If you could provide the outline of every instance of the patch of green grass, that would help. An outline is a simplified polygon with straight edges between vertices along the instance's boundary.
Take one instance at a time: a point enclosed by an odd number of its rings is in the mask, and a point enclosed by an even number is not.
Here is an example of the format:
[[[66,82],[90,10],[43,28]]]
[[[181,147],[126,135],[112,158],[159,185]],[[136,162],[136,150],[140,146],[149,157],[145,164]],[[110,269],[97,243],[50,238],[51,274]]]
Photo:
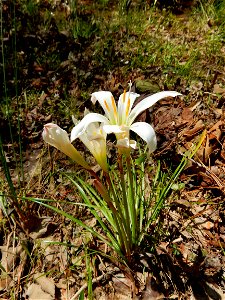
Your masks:
[[[162,11],[144,4],[140,10],[140,1],[134,1],[125,14],[121,12],[121,6],[128,5],[127,1],[113,3],[111,10],[106,9],[111,2],[107,0],[100,0],[92,4],[80,5],[76,0],[67,6],[68,12],[62,11],[58,8],[50,6],[43,8],[38,4],[23,0],[17,8],[19,13],[15,20],[2,29],[2,36],[16,23],[18,32],[22,26],[23,16],[27,15],[25,30],[26,34],[33,34],[36,30],[38,34],[45,33],[52,28],[54,20],[58,33],[66,30],[72,40],[76,40],[81,44],[82,58],[76,61],[77,52],[73,51],[75,59],[70,65],[75,80],[77,80],[79,94],[71,97],[68,93],[69,84],[63,83],[58,85],[63,91],[63,97],[61,93],[58,99],[52,100],[53,94],[45,101],[46,112],[51,115],[57,108],[59,117],[70,119],[72,112],[80,109],[77,101],[86,104],[95,85],[99,84],[94,81],[96,73],[105,76],[115,70],[126,80],[133,73],[147,77],[153,77],[162,86],[172,89],[179,78],[188,85],[194,81],[204,80],[210,82],[213,76],[213,69],[222,69],[225,62],[223,52],[225,32],[223,26],[224,22],[222,17],[224,9],[223,1],[216,5],[203,2],[201,7],[188,12],[185,16],[179,17],[165,10]],[[69,57],[69,51],[66,55],[63,50],[64,44],[56,40],[54,45],[48,45],[48,39],[42,44],[35,44],[29,53],[24,54],[24,60],[29,58],[29,64],[35,62],[47,70],[56,71],[62,62]],[[11,118],[15,111],[10,98],[0,106],[4,116]],[[30,90],[27,94],[27,99],[21,99],[23,108],[30,110],[33,106],[31,98],[35,96],[35,91]],[[5,63],[9,64],[11,49],[9,45],[4,44]],[[20,60],[14,46],[14,57],[17,61],[16,66],[19,70],[23,63],[23,59]],[[207,20],[209,16],[216,22],[210,27]],[[158,68],[159,72],[155,74],[150,72],[153,68]],[[38,18],[39,22],[35,23]]]
[[[179,78],[185,83],[186,87],[193,82],[197,84],[200,80],[209,86],[214,75],[214,69],[223,71],[225,62],[224,53],[225,29],[224,13],[225,1],[221,1],[214,5],[213,0],[209,3],[203,2],[202,7],[194,9],[184,16],[179,17],[165,10],[161,11],[156,8],[145,5],[131,5],[128,9],[129,1],[113,2],[109,0],[99,0],[87,5],[78,5],[78,1],[73,1],[68,7],[68,13],[59,9],[52,7],[41,8],[39,3],[24,0],[17,4],[17,13],[6,26],[2,18],[1,34],[3,54],[2,59],[4,76],[5,94],[1,101],[2,124],[12,122],[13,139],[12,144],[19,142],[19,147],[23,146],[23,138],[26,133],[21,136],[20,125],[24,128],[32,127],[33,133],[40,134],[43,123],[48,122],[44,117],[52,114],[55,119],[49,120],[60,124],[64,123],[66,127],[72,126],[71,116],[73,113],[77,116],[90,101],[90,93],[97,89],[103,89],[105,82],[95,80],[96,75],[100,75],[107,80],[109,74],[115,74],[115,83],[124,84],[132,76],[137,77],[143,75],[148,78],[156,80],[162,88],[174,89]],[[1,190],[14,197],[16,204],[17,194],[35,193],[38,188],[30,185],[26,186],[16,186],[10,177],[11,171],[7,162],[5,154],[6,145],[0,142],[0,153],[9,187],[6,187],[5,178],[1,182]],[[54,194],[58,188],[58,195],[62,196],[60,189],[54,184],[60,179],[51,171],[45,169],[45,164],[40,172],[39,189],[40,193]],[[39,91],[30,86],[24,93],[23,88],[28,86],[23,81],[23,76],[27,71],[29,80],[42,77],[49,78],[51,72],[60,79],[66,77],[66,82],[59,80],[57,84],[50,82],[47,87],[40,87]],[[89,299],[92,297],[92,285],[93,267],[91,254],[86,253],[86,262]],[[18,146],[14,150],[16,156],[19,181],[22,176],[24,158]],[[31,267],[35,267],[35,262],[41,263],[44,258],[44,250],[38,247],[28,256],[33,256]],[[43,67],[45,74],[33,74],[33,62]],[[41,107],[38,102],[44,89],[48,94]],[[0,232],[8,230],[5,217],[0,223]],[[30,113],[37,106],[39,115],[34,120]],[[69,60],[68,69],[60,68],[62,62]],[[72,89],[70,84],[73,79],[76,83],[73,95],[69,93]],[[5,203],[6,195],[2,195],[4,209],[12,208]],[[173,248],[173,254],[180,255],[179,250],[174,243]],[[71,168],[62,159],[61,168]],[[26,212],[27,206],[19,202],[19,207]],[[212,106],[214,100],[209,96],[207,105]],[[21,45],[29,45],[26,49],[20,47],[20,38],[24,39]],[[162,236],[159,226],[156,230],[156,235]],[[19,75],[19,88],[17,84],[17,71]],[[192,228],[188,226],[187,231],[191,232]],[[74,60],[69,58],[72,52]],[[158,73],[154,72],[154,68],[158,68]],[[131,1],[138,4],[142,1]],[[30,124],[26,123],[31,116]],[[18,94],[15,98],[10,94]],[[52,190],[50,182],[54,182]],[[77,267],[75,263],[73,267],[76,271]],[[221,252],[225,252],[221,245]],[[76,169],[74,173],[80,172]],[[56,165],[52,163],[54,169]]]
[[[71,23],[71,27],[72,37],[75,39],[81,38],[88,39],[92,37],[98,30],[95,20],[83,20],[83,19],[79,17],[78,16],[72,24]]]
[[[184,79],[189,83],[196,79],[203,78],[207,79],[207,74],[209,62],[222,66],[223,62],[222,56],[218,59],[218,51],[222,46],[222,42],[221,35],[217,34],[216,28],[211,29],[208,25],[202,10],[195,10],[182,18],[180,18],[170,13],[158,11],[157,9],[148,7],[146,10],[140,10],[133,8],[129,10],[127,15],[122,15],[114,13],[102,20],[107,27],[107,32],[102,32],[98,33],[99,38],[95,40],[93,47],[94,54],[94,59],[96,59],[96,65],[102,66],[106,72],[112,68],[112,64],[120,68],[121,72],[125,74],[134,70],[140,69],[143,74],[146,70],[156,66],[160,68],[163,74],[168,73],[166,85],[172,87],[176,81],[178,77]]]
[[[181,253],[179,249],[177,244],[173,244],[171,245],[172,251],[172,253],[176,256],[182,255],[181,254]]]

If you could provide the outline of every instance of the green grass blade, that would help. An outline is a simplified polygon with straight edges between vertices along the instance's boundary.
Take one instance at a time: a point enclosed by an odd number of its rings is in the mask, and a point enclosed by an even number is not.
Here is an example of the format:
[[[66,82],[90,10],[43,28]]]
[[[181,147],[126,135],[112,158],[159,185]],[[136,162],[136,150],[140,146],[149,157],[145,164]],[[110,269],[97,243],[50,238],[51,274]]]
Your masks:
[[[198,144],[195,146],[193,146],[191,150],[186,152],[180,163],[170,178],[167,184],[165,175],[167,174],[160,175],[161,172],[159,171],[160,163],[158,169],[157,167],[156,178],[154,181],[154,184],[159,185],[158,181],[161,181],[161,184],[165,187],[161,188],[159,187],[158,197],[157,197],[155,206],[154,207],[150,217],[146,224],[145,228],[140,237],[140,243],[143,239],[144,235],[147,231],[151,223],[155,221],[157,218],[161,209],[170,190],[175,181],[177,180],[181,173],[184,169],[188,161],[188,159],[192,158],[196,153],[200,147],[206,136],[206,131],[204,131],[199,140]],[[162,180],[161,178],[162,175]]]
[[[82,227],[101,240],[105,243],[110,247],[112,247],[112,245],[105,237],[94,230],[78,219],[67,213],[62,210],[61,210],[56,207],[52,206],[37,198],[28,197],[24,197],[21,199],[25,200],[29,200],[45,207],[52,210],[61,215],[67,218],[78,225]]]
[[[10,173],[10,171],[6,161],[5,155],[3,147],[1,135],[0,136],[0,156],[3,167],[4,172],[10,191],[11,195],[15,200],[17,196],[16,194],[16,191],[13,183],[12,180]]]
[[[92,280],[92,272],[91,261],[90,256],[87,252],[86,255],[86,261],[87,277],[88,293],[88,299],[91,300],[93,299],[93,292],[92,285],[93,287]]]

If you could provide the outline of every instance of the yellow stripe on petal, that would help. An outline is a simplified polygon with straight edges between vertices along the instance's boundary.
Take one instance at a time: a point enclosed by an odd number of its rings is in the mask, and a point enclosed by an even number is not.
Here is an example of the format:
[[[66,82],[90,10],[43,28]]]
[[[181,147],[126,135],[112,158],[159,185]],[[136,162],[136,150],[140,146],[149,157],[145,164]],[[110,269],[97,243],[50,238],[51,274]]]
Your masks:
[[[110,109],[106,100],[104,100],[105,108],[106,108],[109,113],[110,111]]]
[[[126,108],[126,117],[128,117],[130,110],[130,98],[128,98],[128,100]]]
[[[123,97],[123,103],[125,103],[126,95],[126,90],[124,90]]]
[[[114,97],[112,95],[111,100],[111,101],[114,113],[115,119],[117,119],[117,109]]]

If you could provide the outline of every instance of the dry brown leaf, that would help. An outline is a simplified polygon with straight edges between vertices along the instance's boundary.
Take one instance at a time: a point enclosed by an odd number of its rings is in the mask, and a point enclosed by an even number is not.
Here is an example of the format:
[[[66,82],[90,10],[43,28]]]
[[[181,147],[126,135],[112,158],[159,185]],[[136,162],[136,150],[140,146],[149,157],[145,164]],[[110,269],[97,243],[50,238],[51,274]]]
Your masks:
[[[165,297],[162,293],[158,291],[155,281],[152,277],[148,276],[146,280],[146,288],[144,292],[143,291],[141,300],[154,300],[165,299]]]
[[[137,298],[133,298],[134,296],[134,289],[135,289],[133,281],[127,277],[125,277],[123,273],[119,273],[112,279],[113,283],[113,286],[115,290],[115,294],[114,299],[122,300],[135,299]]]
[[[188,107],[192,112],[201,104],[201,101],[198,101],[192,104]]]
[[[222,149],[221,154],[220,154],[222,159],[225,160],[225,139],[222,146]]]
[[[182,112],[181,116],[183,120],[183,121],[189,123],[193,121],[193,111],[189,108],[184,108]]]
[[[209,230],[214,227],[214,223],[213,223],[209,221],[205,222],[202,224],[202,226],[203,228]]]
[[[224,94],[225,92],[225,88],[224,87],[220,87],[220,85],[219,84],[215,84],[213,88],[213,93],[218,94]]]
[[[191,109],[186,107],[182,110],[182,112],[179,116],[175,122],[176,123],[176,127],[185,126],[183,125],[190,126],[193,122],[193,113]]]
[[[28,288],[26,292],[26,299],[31,300],[44,300],[42,299],[49,300],[54,300],[55,298],[56,297],[52,297],[49,293],[44,292],[39,284],[32,283]]]
[[[26,251],[24,250],[23,250],[20,256],[20,264],[18,265],[16,273],[17,273],[17,281],[18,285],[20,285],[21,279],[24,273],[25,267],[27,263],[27,258],[28,256]]]
[[[14,262],[19,255],[20,257],[20,253],[21,255],[23,249],[22,246],[18,245],[20,246],[14,247],[0,246],[0,251],[1,249],[2,255],[1,264],[6,271],[8,272],[13,268]]]
[[[48,122],[52,119],[52,115],[50,115],[52,114],[48,115],[45,117],[44,118],[44,122]]]
[[[45,99],[46,99],[47,95],[47,94],[43,92],[39,98],[38,105],[39,108],[41,108]]]
[[[207,162],[209,158],[211,153],[212,153],[213,149],[214,148],[210,145],[209,136],[208,134],[206,138],[206,143],[204,149],[204,155],[203,159],[204,157],[203,161],[206,162]]]
[[[35,274],[34,278],[37,284],[39,284],[42,290],[48,294],[50,294],[55,300],[55,285],[52,279],[51,278],[47,278],[44,274],[38,273],[36,274]]]
[[[12,278],[7,274],[5,274],[1,273],[0,280],[0,291],[7,290],[9,286],[12,281]]]
[[[193,137],[194,136],[198,133],[205,128],[205,126],[202,120],[199,120],[192,129],[186,130],[183,135],[189,138]]]
[[[183,257],[183,259],[185,262],[189,262],[191,257],[192,257],[193,254],[190,249],[188,245],[188,243],[181,243],[179,246],[179,250]]]
[[[221,137],[222,133],[220,127],[220,126],[224,125],[224,122],[220,120],[221,121],[219,121],[215,124],[213,125],[209,131],[209,138],[210,140],[215,138],[219,141]]]

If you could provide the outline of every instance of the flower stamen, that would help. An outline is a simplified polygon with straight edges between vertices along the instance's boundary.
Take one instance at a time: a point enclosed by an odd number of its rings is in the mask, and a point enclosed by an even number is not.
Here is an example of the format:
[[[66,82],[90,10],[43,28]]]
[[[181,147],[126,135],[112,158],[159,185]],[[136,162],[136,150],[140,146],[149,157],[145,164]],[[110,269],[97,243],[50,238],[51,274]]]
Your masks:
[[[112,95],[111,100],[111,101],[114,113],[115,119],[117,119],[117,109],[114,97]]]
[[[128,100],[126,108],[126,117],[128,117],[130,110],[130,98],[128,98]]]

